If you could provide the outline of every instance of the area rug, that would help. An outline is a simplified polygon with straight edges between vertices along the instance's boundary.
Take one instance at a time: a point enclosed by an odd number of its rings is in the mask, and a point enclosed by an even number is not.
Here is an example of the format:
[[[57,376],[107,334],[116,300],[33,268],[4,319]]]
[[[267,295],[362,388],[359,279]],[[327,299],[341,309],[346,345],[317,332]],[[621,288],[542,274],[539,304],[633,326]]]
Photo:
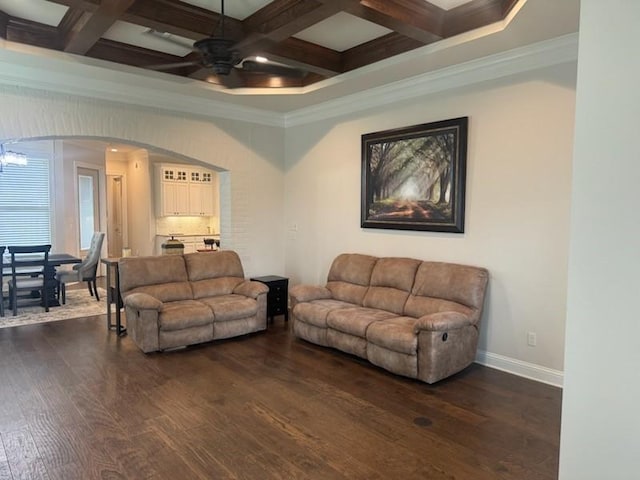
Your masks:
[[[106,292],[104,289],[98,288],[100,300],[99,302],[92,297],[86,289],[68,289],[66,295],[66,304],[59,307],[54,307],[50,308],[49,312],[45,312],[43,307],[35,305],[33,306],[20,306],[18,310],[18,315],[14,317],[11,310],[5,308],[5,316],[0,318],[0,328],[4,328],[50,322],[106,314],[106,302],[105,304]]]

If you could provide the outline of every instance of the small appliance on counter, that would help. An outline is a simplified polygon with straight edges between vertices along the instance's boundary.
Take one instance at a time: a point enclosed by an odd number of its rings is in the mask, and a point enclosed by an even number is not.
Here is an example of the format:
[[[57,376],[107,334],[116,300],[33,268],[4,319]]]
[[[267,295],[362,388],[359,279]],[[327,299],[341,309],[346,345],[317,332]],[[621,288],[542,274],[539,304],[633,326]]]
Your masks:
[[[180,234],[170,234],[171,238],[161,245],[162,253],[163,255],[182,254],[184,253],[184,243],[174,238],[174,236]]]
[[[218,240],[211,238],[204,238],[203,241],[205,246],[206,247],[197,249],[198,252],[210,252],[217,251],[219,248],[219,244],[220,244],[219,240]]]

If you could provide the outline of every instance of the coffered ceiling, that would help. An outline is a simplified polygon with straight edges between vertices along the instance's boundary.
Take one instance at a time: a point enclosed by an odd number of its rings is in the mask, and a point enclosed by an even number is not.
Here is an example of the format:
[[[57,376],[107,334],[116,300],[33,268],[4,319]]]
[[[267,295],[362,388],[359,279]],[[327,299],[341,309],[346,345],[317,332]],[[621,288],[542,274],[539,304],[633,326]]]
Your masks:
[[[192,50],[193,42],[220,33],[220,0],[0,0],[0,84],[136,104],[195,114],[270,122],[274,113],[315,116],[319,107],[348,111],[352,106],[394,101],[406,94],[425,94],[492,77],[497,78],[514,71],[566,62],[576,58],[580,0],[226,0],[225,37],[229,37],[232,49],[255,61],[255,54],[265,55],[276,68],[296,68],[305,75],[272,75],[243,72],[244,60],[225,77],[199,65],[200,55]],[[167,70],[158,66],[177,63],[183,65]]]
[[[0,0],[0,35],[9,41],[209,82],[226,88],[289,87],[307,86],[422,47],[504,20],[519,0],[226,0],[225,5],[225,21],[221,23],[221,0]],[[210,36],[229,38],[229,50],[238,54],[231,60],[236,66],[221,74],[192,44]],[[257,56],[267,58],[267,66],[254,63]]]

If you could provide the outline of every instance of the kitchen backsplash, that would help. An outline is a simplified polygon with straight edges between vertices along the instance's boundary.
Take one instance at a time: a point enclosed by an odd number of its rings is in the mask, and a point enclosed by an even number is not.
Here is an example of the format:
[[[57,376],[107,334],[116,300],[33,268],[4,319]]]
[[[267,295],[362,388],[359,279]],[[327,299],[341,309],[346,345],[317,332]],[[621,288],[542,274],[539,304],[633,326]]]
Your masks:
[[[187,235],[198,235],[215,234],[219,233],[219,222],[217,217],[188,217],[175,216],[171,217],[158,217],[156,220],[156,235],[168,235],[174,233],[179,233]]]

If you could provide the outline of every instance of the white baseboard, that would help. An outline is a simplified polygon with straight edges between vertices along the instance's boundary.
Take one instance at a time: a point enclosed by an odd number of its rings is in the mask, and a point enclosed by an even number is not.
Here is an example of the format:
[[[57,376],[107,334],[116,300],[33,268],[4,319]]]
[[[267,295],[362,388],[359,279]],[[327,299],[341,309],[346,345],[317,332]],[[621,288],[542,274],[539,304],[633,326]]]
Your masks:
[[[508,357],[481,350],[478,350],[476,357],[476,363],[492,368],[530,379],[562,388],[563,384],[564,373],[560,371]]]

